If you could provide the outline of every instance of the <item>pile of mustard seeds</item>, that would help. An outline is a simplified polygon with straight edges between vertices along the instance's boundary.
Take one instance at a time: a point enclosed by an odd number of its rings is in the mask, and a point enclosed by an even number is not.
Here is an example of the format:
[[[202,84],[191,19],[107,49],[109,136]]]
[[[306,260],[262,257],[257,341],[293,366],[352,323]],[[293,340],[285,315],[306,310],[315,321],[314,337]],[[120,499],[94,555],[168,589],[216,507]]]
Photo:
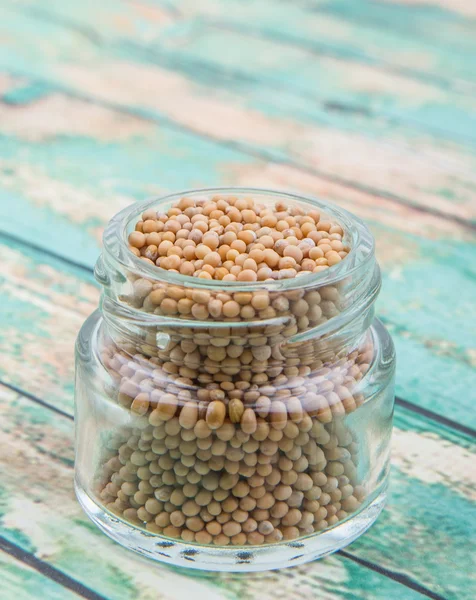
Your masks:
[[[187,355],[173,355],[174,362],[154,357],[150,358],[139,354],[130,355],[111,346],[103,355],[103,360],[115,382],[118,403],[138,416],[150,413],[153,420],[164,421],[180,415],[180,423],[193,425],[202,418],[213,431],[227,422],[239,425],[246,434],[253,434],[261,427],[270,425],[277,429],[283,429],[288,421],[297,423],[310,416],[322,423],[328,423],[353,411],[364,402],[362,395],[353,391],[367,371],[373,350],[368,339],[360,349],[350,353],[343,359],[334,356],[334,361],[325,363],[317,360],[319,367],[313,371],[308,366],[286,367],[290,360],[283,357],[279,369],[274,365],[274,373],[263,372],[260,362],[251,360],[249,365],[241,365],[229,370],[228,364],[214,363],[212,369],[206,361],[209,345],[204,344],[199,353],[199,363],[194,370],[184,365]],[[170,358],[176,346],[169,350],[161,351]]]
[[[321,219],[319,212],[277,202],[273,210],[250,199],[217,196],[211,199],[195,200],[184,197],[164,214],[148,209],[128,238],[132,253],[161,269],[200,279],[243,283],[238,291],[194,287],[192,282],[182,286],[144,277],[131,276],[131,292],[121,299],[142,311],[186,321],[183,326],[162,324],[136,339],[111,339],[103,354],[103,361],[113,378],[116,401],[129,412],[136,425],[110,439],[98,485],[99,500],[113,513],[149,531],[189,542],[220,545],[256,545],[292,539],[331,527],[359,508],[366,495],[357,475],[358,445],[344,419],[365,401],[356,388],[372,362],[373,350],[370,338],[351,342],[344,336],[330,341],[317,335],[296,341],[294,337],[337,317],[345,307],[339,284],[313,287],[274,290],[265,283],[323,271],[342,261],[349,252],[341,225]],[[247,292],[246,283],[263,282],[263,288],[255,285]]]
[[[152,209],[145,211],[128,239],[131,251],[139,257],[161,268],[188,276],[217,280],[250,282],[292,278],[303,272],[319,272],[336,264],[346,257],[350,249],[342,241],[344,231],[340,225],[322,220],[318,210],[307,211],[297,206],[288,207],[280,201],[276,203],[274,210],[255,202],[252,198],[216,197],[210,200],[195,200],[185,197],[165,213],[159,213]]]
[[[358,446],[353,440],[351,432],[341,424],[324,425],[307,417],[297,423],[289,422],[281,429],[260,427],[250,434],[228,422],[213,431],[203,419],[173,417],[164,421],[151,412],[148,425],[133,430],[128,440],[116,435],[109,443],[110,456],[105,466],[99,497],[109,511],[151,532],[200,544],[230,545],[257,545],[294,539],[333,526],[358,509],[365,496],[365,488],[355,483]]]

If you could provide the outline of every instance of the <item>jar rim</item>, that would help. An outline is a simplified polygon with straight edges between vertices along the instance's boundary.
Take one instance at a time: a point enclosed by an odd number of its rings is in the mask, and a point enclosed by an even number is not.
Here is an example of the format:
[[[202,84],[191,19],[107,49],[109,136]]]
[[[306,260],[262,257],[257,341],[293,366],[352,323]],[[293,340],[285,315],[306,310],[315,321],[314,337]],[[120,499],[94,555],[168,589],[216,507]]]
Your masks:
[[[103,245],[108,254],[126,268],[143,277],[174,285],[229,292],[266,290],[273,291],[287,291],[315,284],[322,286],[331,285],[354,273],[374,257],[374,238],[365,223],[352,213],[329,202],[325,202],[312,197],[273,189],[231,186],[191,189],[148,199],[142,202],[136,202],[117,213],[109,222],[103,234]],[[206,279],[175,273],[147,263],[129,250],[128,243],[128,229],[133,221],[146,210],[151,208],[164,209],[174,202],[185,196],[211,195],[212,194],[266,196],[294,202],[300,205],[306,204],[323,212],[330,218],[334,217],[344,230],[344,236],[349,240],[350,250],[344,260],[318,273],[310,272],[291,278],[278,280],[249,282]]]

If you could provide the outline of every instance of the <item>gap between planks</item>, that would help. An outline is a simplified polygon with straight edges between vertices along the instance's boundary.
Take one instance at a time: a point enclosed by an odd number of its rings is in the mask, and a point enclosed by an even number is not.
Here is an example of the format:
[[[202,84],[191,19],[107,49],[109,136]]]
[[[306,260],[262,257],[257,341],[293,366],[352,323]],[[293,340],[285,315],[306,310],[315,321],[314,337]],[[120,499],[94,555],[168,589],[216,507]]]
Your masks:
[[[454,80],[431,73],[427,73],[400,65],[395,65],[364,53],[360,54],[354,51],[341,51],[328,44],[324,44],[285,34],[283,31],[274,31],[270,29],[250,28],[237,23],[205,18],[204,22],[211,27],[258,39],[267,39],[280,44],[305,51],[312,55],[330,57],[342,61],[350,61],[375,68],[389,74],[402,76],[419,82],[428,83],[445,91],[456,93],[454,89]],[[464,137],[465,140],[474,142],[474,137]],[[462,80],[473,88],[473,83],[467,80]],[[473,97],[471,93],[463,91],[464,94]],[[359,110],[359,106],[354,108]]]
[[[434,600],[448,600],[443,596],[435,593],[415,581],[406,575],[387,569],[376,564],[356,556],[346,550],[339,550],[337,553],[342,556],[351,560],[361,566],[368,568],[397,582],[425,596]]]
[[[476,429],[457,422],[444,416],[417,405],[413,403],[396,396],[395,399],[396,404],[410,411],[425,417],[435,422],[443,425],[447,427],[473,437],[476,439]]]
[[[55,567],[38,558],[34,554],[23,549],[0,535],[0,549],[28,565],[44,575],[88,600],[109,600],[104,596],[99,594],[85,586]],[[364,568],[371,570],[424,596],[436,600],[446,600],[446,598],[433,592],[406,575],[381,566],[371,561],[361,558],[346,550],[338,550],[336,554],[359,565]],[[34,395],[26,392],[17,387],[0,380],[0,385],[15,392],[20,396],[55,412],[63,417],[73,421],[73,416],[50,405]]]
[[[48,578],[70,590],[79,596],[88,600],[108,600],[106,597],[92,590],[53,566],[43,561],[30,552],[24,550],[20,547],[6,539],[4,536],[0,536],[0,550],[8,554],[32,568]]]
[[[304,51],[316,56],[327,56],[342,61],[349,60],[390,74],[408,77],[413,71],[403,67],[393,66],[388,63],[379,63],[378,59],[353,52],[342,53],[335,50],[329,45],[316,46],[315,42],[311,42],[286,35],[282,32],[248,28],[236,23],[211,18],[201,14],[201,23],[218,31],[223,31],[262,40],[267,40]],[[105,41],[97,30],[90,26],[79,23],[70,18],[52,13],[42,8],[29,6],[27,11],[23,8],[15,8],[18,12],[57,26],[64,27],[81,35],[91,43],[100,48],[108,46],[114,49],[122,45],[151,56],[160,61],[161,56],[159,52],[143,44],[126,39],[121,42]],[[405,125],[437,137],[443,136],[450,141],[475,144],[475,136],[458,134],[449,130],[427,126],[415,119],[400,117],[392,112],[378,111],[370,111],[363,106],[342,104],[322,101],[322,107],[363,114],[372,119],[383,117],[390,123]],[[289,87],[277,81],[267,81],[232,68],[225,68],[195,59],[195,65],[206,70],[214,69],[218,73],[227,77],[231,76],[237,80],[245,80],[256,84],[289,91]],[[450,80],[434,75],[420,73],[420,77],[413,76],[412,79],[433,85],[449,93],[462,93],[454,90]],[[299,94],[315,102],[317,98],[301,89]],[[176,63],[187,63],[188,59],[179,58]]]
[[[356,191],[378,196],[384,200],[388,200],[426,214],[443,218],[476,231],[476,222],[458,216],[452,215],[430,207],[417,204],[409,198],[381,189],[372,186],[359,183],[347,178],[305,165],[298,161],[288,157],[282,157],[267,151],[263,148],[256,148],[244,142],[239,142],[232,140],[223,140],[193,127],[182,124],[150,109],[143,109],[139,107],[131,107],[118,103],[99,99],[94,96],[47,79],[32,77],[31,73],[6,69],[4,72],[14,77],[25,77],[36,83],[46,84],[52,89],[59,91],[68,96],[88,103],[121,113],[126,114],[145,121],[157,123],[171,130],[188,133],[205,140],[252,157],[273,164],[278,164],[293,168],[306,174],[319,177],[324,180]],[[43,9],[31,8],[26,12],[20,8],[19,12],[74,31],[86,37],[97,45],[103,45],[101,38],[96,31],[78,24],[73,21],[53,15]],[[131,47],[149,57],[156,58],[158,54],[150,49],[139,44],[128,42]],[[219,68],[224,75],[236,77],[236,73]],[[202,66],[209,68],[205,62]]]
[[[323,56],[335,58],[335,60],[356,62],[383,72],[401,76],[433,85],[445,91],[467,95],[472,98],[471,91],[462,90],[455,90],[455,83],[462,81],[468,86],[474,87],[473,81],[462,78],[454,79],[428,72],[417,70],[399,64],[394,65],[375,56],[362,52],[347,50],[341,50],[328,43],[318,43],[270,29],[244,27],[242,23],[210,17],[205,14],[189,14],[164,2],[158,2],[162,9],[169,10],[171,16],[177,19],[190,20],[198,16],[203,24],[219,30],[232,32],[247,37],[267,40],[304,51],[316,56]],[[26,8],[17,8],[18,11],[36,18],[68,28],[81,35],[95,45],[101,48],[112,43],[105,42],[100,33],[92,27],[78,23],[70,18],[54,14],[45,9],[26,5]],[[157,6],[156,2],[151,2],[150,6]],[[463,138],[474,142],[474,138]],[[136,49],[144,46],[135,44]]]
[[[395,396],[395,403],[408,411],[425,417],[428,419],[445,426],[453,430],[475,438],[476,440],[476,429],[471,428],[414,404],[397,396]],[[62,416],[74,421],[74,416],[43,400],[35,394],[28,392],[19,387],[4,380],[0,379],[0,384],[13,391],[24,396],[30,400],[53,411]]]
[[[439,414],[417,405],[396,395],[395,400],[396,404],[414,413],[425,417],[433,421],[456,431],[476,438],[476,430],[470,427]],[[67,258],[56,252],[23,240],[10,233],[0,232],[0,239],[3,238],[18,245],[33,249],[39,253],[55,259],[62,263],[80,270],[90,276],[94,276],[94,268],[90,267]],[[27,392],[13,384],[0,380],[0,383],[13,390],[24,395],[34,401],[72,419],[72,415],[46,402],[35,395]]]

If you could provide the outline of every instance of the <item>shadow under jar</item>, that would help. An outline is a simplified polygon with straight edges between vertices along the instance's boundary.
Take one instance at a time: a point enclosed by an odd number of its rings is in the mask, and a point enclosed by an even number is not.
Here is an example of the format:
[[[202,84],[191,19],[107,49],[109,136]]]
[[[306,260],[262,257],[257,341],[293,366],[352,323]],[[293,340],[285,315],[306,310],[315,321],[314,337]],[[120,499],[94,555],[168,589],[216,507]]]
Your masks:
[[[382,284],[371,235],[366,226],[353,215],[327,203],[274,191],[230,188],[192,191],[128,207],[112,219],[104,234],[104,251],[94,271],[103,288],[100,308],[86,321],[78,335],[76,365],[76,493],[84,511],[105,533],[122,545],[146,556],[170,564],[207,570],[252,571],[297,565],[326,555],[351,543],[373,523],[385,504],[394,397],[394,347],[386,330],[374,316],[373,305]],[[202,279],[160,269],[132,254],[126,240],[143,212],[152,208],[163,214],[183,197],[199,202],[206,198],[250,198],[270,208],[280,201],[299,215],[315,209],[342,228],[349,253],[340,263],[319,272],[304,272],[293,278],[253,282],[234,282]]]

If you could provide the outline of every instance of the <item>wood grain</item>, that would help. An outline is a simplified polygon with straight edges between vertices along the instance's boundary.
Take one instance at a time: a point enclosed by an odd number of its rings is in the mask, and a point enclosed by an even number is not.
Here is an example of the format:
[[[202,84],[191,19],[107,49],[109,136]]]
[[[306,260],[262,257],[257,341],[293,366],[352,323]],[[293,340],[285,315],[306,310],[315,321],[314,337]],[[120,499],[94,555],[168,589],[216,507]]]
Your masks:
[[[465,0],[205,0],[82,0],[51,0],[47,3],[17,0],[0,5],[0,337],[0,399],[1,525],[4,538],[2,597],[9,598],[183,600],[193,596],[211,600],[394,599],[437,598],[473,600],[476,584],[469,542],[475,538],[474,412],[475,312],[476,74],[476,8]],[[397,392],[404,400],[396,407],[390,504],[376,525],[343,553],[310,565],[276,573],[206,576],[149,564],[113,544],[85,519],[72,493],[73,342],[84,319],[97,307],[99,293],[91,269],[100,251],[102,229],[111,216],[130,202],[164,192],[209,185],[251,185],[292,190],[329,199],[365,218],[374,233],[385,282],[377,310],[395,339],[398,356]]]
[[[9,466],[5,482],[4,535],[13,542],[106,596],[126,598],[146,598],[151,589],[160,590],[158,598],[186,598],[190,574],[160,566],[145,572],[145,561],[130,555],[108,540],[87,522],[73,496],[72,475],[71,421],[4,388],[0,396],[2,403],[3,448],[0,456]],[[416,442],[410,438],[420,435],[414,430],[398,431],[396,461],[389,506],[379,522],[348,550],[361,558],[377,557],[380,564],[418,583],[422,583],[448,598],[471,598],[460,591],[467,580],[470,559],[465,549],[452,543],[467,528],[471,507],[465,481],[469,477],[464,464],[470,460],[464,446],[444,438],[444,432],[433,429]],[[287,571],[239,576],[223,574],[192,579],[198,585],[197,593],[212,598],[273,598],[279,585],[279,598],[302,598],[305,590],[322,589],[328,598],[416,598],[414,591],[359,567],[349,559],[336,557]],[[458,454],[462,456],[461,471],[456,471],[450,486],[444,481],[445,461]],[[421,510],[410,510],[420,494],[434,499],[426,507],[418,501]],[[457,507],[461,520],[457,522],[449,518],[449,506]],[[423,448],[423,452],[412,454],[408,448]],[[455,564],[459,565],[458,574],[449,575]]]
[[[52,600],[76,600],[81,597],[28,566],[23,562],[4,552],[0,553],[0,569],[2,573],[2,593],[6,599],[15,598],[18,600],[31,600],[34,596],[38,597],[38,591],[41,590],[42,597]]]
[[[2,463],[9,466],[6,479],[1,482],[6,501],[3,513],[3,532],[8,539],[26,550],[33,552],[44,561],[109,598],[173,600],[187,600],[192,588],[197,599],[202,600],[268,599],[277,598],[297,600],[319,588],[328,599],[379,599],[381,591],[391,597],[414,599],[421,597],[418,593],[390,579],[361,567],[352,561],[338,556],[289,571],[242,575],[224,574],[207,575],[150,564],[144,559],[128,553],[108,539],[89,523],[74,497],[72,485],[72,422],[1,387],[0,398],[2,410]]]
[[[476,286],[471,274],[473,246],[469,241],[447,241],[447,223],[432,217],[427,222],[417,221],[422,235],[411,235],[374,221],[371,226],[377,240],[378,256],[384,270],[384,284],[377,310],[394,336],[399,357],[398,366],[397,391],[402,397],[439,414],[474,427],[476,423],[471,395],[466,392],[474,364],[474,327],[466,316],[473,310]],[[147,154],[154,146],[149,139],[140,144],[122,142],[112,148],[111,143],[94,147],[85,137],[79,141],[56,139],[49,140],[48,153],[56,158],[38,168],[38,162],[43,155],[43,144],[22,143],[19,150],[17,138],[10,146],[10,165],[15,161],[13,174],[4,173],[5,194],[3,226],[11,233],[10,219],[14,212],[23,223],[23,214],[35,214],[26,230],[19,227],[12,229],[15,235],[91,268],[99,254],[99,236],[107,219],[129,201],[126,197],[108,192],[108,177],[113,173],[135,191],[152,182],[156,168],[147,166]],[[7,255],[0,268],[10,281],[4,310],[10,310],[13,316],[4,337],[15,340],[31,309],[20,301],[23,296],[38,304],[37,293],[48,294],[44,281],[34,283],[39,271],[36,261],[49,263],[41,253],[20,250],[20,254]],[[380,211],[368,200],[357,195],[353,206],[350,198],[339,203],[359,213],[379,217]],[[56,286],[68,275],[79,277],[78,288],[83,289],[84,274],[81,270],[71,271],[52,259],[59,273],[52,275]],[[60,343],[58,355],[62,356],[67,344],[71,344],[76,332],[69,317],[64,318],[64,328],[69,331],[68,342]],[[24,348],[16,343],[6,362],[14,364],[23,358]],[[81,319],[97,305],[97,295],[90,290],[88,308],[77,321],[77,329]],[[176,178],[175,159],[164,152],[160,159],[169,163],[171,178]],[[74,297],[74,285],[65,289],[70,304],[82,305]],[[12,382],[21,385],[22,379],[12,367],[9,371]],[[37,316],[34,323],[50,322],[48,311]],[[80,162],[74,158],[86,144],[90,148]],[[30,361],[39,365],[42,361],[35,353]],[[398,225],[398,211],[391,216]],[[55,335],[60,340],[66,340],[64,333]],[[454,223],[452,229],[465,235]],[[97,182],[105,182],[96,191]],[[60,325],[54,318],[54,330]],[[132,165],[135,150],[138,156]],[[58,311],[52,306],[53,316]]]
[[[452,570],[457,559],[466,578],[469,568],[468,557],[459,542],[460,536],[466,536],[471,513],[474,509],[476,481],[472,473],[470,451],[474,449],[471,438],[443,427],[397,406],[396,412],[391,499],[388,511],[369,533],[350,547],[355,556],[378,563],[393,572],[404,573],[408,578],[441,594],[448,589],[444,573]],[[2,378],[38,396],[44,401],[72,416],[73,346],[75,336],[86,315],[96,305],[98,292],[92,284],[90,275],[75,274],[73,269],[64,269],[60,263],[23,251],[11,249],[4,251],[5,290],[12,300],[6,305],[13,307],[7,317],[9,323],[3,345],[6,361],[2,366]],[[442,515],[451,514],[455,506],[462,517],[458,522],[441,520]],[[15,265],[15,269],[5,269],[6,264]]]
[[[454,141],[445,141],[441,127],[460,118],[467,137],[475,129],[476,111],[473,99],[423,83],[400,81],[397,75],[382,74],[370,65],[360,66],[330,57],[316,58],[300,48],[287,47],[271,40],[248,38],[237,32],[211,27],[199,20],[179,24],[159,33],[156,40],[148,32],[142,39],[133,28],[129,38],[124,33],[124,25],[114,28],[115,20],[101,20],[95,13],[77,8],[77,2],[50,5],[48,11],[28,8],[24,11],[4,10],[3,27],[10,32],[30,29],[32,34],[20,42],[21,36],[7,36],[0,57],[15,70],[29,76],[43,77],[51,84],[138,111],[161,120],[163,126],[179,125],[195,134],[208,136],[218,144],[231,145],[246,154],[297,166],[326,180],[398,199],[403,204],[420,206],[462,220],[474,220],[474,209],[470,199],[475,187],[473,153]],[[435,113],[435,123],[418,133],[419,120],[411,113],[412,102],[424,116]],[[377,105],[375,114],[365,114],[370,102],[381,95],[381,106],[388,106],[392,97],[400,108],[385,111]],[[132,19],[130,5],[122,20],[136,23],[139,17]],[[353,109],[339,110],[344,98],[355,105]],[[51,39],[57,40],[53,57],[47,49]],[[231,49],[226,53],[219,52],[222,47]],[[445,115],[445,109],[458,115]]]

